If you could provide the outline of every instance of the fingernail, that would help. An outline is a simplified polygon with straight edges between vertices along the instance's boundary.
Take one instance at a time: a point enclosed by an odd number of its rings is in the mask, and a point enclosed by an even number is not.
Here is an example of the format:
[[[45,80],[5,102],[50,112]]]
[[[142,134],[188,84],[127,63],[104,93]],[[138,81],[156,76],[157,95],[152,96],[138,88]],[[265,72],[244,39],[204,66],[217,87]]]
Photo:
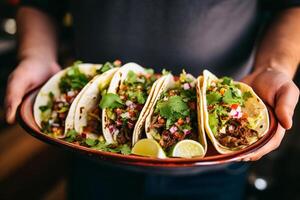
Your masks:
[[[244,158],[243,161],[247,162],[251,160],[251,158]]]

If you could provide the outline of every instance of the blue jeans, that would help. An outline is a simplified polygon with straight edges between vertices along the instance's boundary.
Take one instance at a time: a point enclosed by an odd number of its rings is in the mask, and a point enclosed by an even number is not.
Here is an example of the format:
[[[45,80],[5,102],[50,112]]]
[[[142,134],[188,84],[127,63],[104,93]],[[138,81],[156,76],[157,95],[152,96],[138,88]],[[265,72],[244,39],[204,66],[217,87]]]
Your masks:
[[[121,199],[128,199],[132,200],[151,199],[173,199],[171,200],[182,199],[229,200],[236,200],[243,199],[244,190],[246,181],[246,174],[248,165],[243,163],[234,163],[220,170],[206,172],[191,176],[172,176],[156,175],[137,173],[107,166],[103,166],[86,159],[77,158],[72,161],[71,171],[69,178],[69,199],[75,200],[78,199],[87,199],[91,200],[98,199],[108,200]]]

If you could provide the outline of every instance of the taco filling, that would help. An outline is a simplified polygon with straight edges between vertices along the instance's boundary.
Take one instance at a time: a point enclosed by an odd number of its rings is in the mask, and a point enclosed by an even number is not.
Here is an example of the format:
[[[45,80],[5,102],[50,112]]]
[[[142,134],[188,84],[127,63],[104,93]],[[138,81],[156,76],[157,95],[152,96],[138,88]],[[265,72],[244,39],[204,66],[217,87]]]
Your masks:
[[[157,140],[164,150],[168,152],[177,143],[182,140],[186,139],[190,139],[197,140],[198,136],[197,131],[197,110],[196,105],[197,99],[196,95],[195,82],[194,78],[189,75],[183,72],[175,83],[175,86],[162,93],[154,108],[154,112],[151,118],[150,129],[150,133],[155,140]]]
[[[87,125],[83,127],[82,137],[86,137],[87,134],[92,133],[99,135],[99,134],[102,135],[102,112],[100,108],[99,107],[95,107],[94,109],[89,112],[88,113],[87,121]]]
[[[60,136],[64,134],[65,126],[65,121],[69,110],[71,105],[75,98],[82,89],[93,77],[85,74],[81,72],[78,65],[82,62],[75,62],[73,66],[69,68],[67,72],[60,80],[59,85],[60,94],[57,98],[50,91],[49,96],[49,100],[47,104],[39,107],[42,114],[42,120],[41,125],[43,133],[52,134],[55,136]],[[97,70],[97,74],[101,74],[119,64],[115,62],[113,63],[106,62],[101,68]],[[95,128],[92,124],[87,128]]]
[[[247,100],[252,97],[252,93],[248,91],[242,93],[239,84],[234,83],[232,79],[227,77],[224,77],[218,80],[213,80],[207,88],[206,93],[207,106],[209,122],[209,126],[218,142],[222,145],[229,148],[234,148],[245,145],[249,145],[253,140],[258,138],[258,133],[255,129],[255,125],[253,123],[254,119],[251,118],[244,108]]]
[[[116,94],[108,93],[103,96],[101,101],[99,105],[102,109],[107,108],[107,114],[109,122],[107,123],[107,127],[110,133],[114,139],[118,144],[131,144],[133,130],[149,94],[152,86],[157,77],[149,70],[147,74],[137,74],[133,71],[129,71],[125,79],[119,86]]]

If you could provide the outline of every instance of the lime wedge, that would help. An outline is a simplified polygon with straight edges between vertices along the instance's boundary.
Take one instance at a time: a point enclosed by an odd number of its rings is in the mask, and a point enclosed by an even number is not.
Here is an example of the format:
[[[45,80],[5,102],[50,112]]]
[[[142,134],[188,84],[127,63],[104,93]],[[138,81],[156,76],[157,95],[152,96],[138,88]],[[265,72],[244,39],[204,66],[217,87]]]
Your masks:
[[[185,139],[187,140],[183,140],[177,143],[174,147],[171,154],[173,158],[174,157],[190,158],[195,157],[204,157],[204,149],[202,145],[200,143],[193,140]]]
[[[166,154],[165,153],[161,147],[155,140],[151,139],[142,139],[137,142],[132,149],[131,153],[136,155],[152,157],[159,158],[166,158]]]

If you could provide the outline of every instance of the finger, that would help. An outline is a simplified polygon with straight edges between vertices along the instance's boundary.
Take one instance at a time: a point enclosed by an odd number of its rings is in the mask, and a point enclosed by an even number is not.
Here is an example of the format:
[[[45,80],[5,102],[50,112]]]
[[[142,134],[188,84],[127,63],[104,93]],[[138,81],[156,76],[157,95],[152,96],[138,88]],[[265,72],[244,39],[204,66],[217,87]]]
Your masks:
[[[275,98],[275,112],[278,119],[281,125],[286,129],[290,129],[292,126],[292,119],[294,111],[295,108],[298,101],[299,95],[299,90],[296,85],[292,82],[290,82],[281,86],[278,91]]]
[[[7,90],[6,95],[5,103],[6,105],[6,119],[8,123],[14,123],[15,120],[15,116],[17,108],[21,102],[24,95],[31,89],[32,89],[32,84],[30,80],[29,80],[24,76],[18,76],[16,72],[9,77]]]
[[[265,155],[278,148],[285,134],[285,129],[279,124],[278,123],[278,127],[274,136],[268,143],[257,151],[256,151],[252,153],[248,156],[242,159],[242,160],[247,162],[248,161],[254,161],[258,160]]]

